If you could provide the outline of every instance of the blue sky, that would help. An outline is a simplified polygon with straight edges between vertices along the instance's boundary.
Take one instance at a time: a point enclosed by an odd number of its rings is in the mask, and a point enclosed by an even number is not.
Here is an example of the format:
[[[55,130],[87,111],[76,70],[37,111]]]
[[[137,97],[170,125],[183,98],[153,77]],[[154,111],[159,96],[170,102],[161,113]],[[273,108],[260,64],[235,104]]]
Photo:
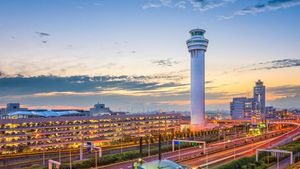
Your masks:
[[[267,87],[267,104],[279,107],[299,107],[300,97],[300,79],[295,77],[300,73],[300,58],[299,53],[300,31],[300,0],[178,0],[79,0],[75,1],[63,0],[2,0],[0,4],[0,105],[4,105],[8,102],[20,102],[30,107],[47,107],[52,108],[75,107],[86,108],[99,101],[104,102],[115,110],[139,111],[144,110],[189,110],[189,81],[190,59],[185,42],[189,37],[188,31],[193,28],[202,28],[207,30],[206,37],[210,40],[206,58],[206,101],[207,109],[229,109],[229,102],[232,97],[241,96],[251,96],[254,81],[262,79]]]

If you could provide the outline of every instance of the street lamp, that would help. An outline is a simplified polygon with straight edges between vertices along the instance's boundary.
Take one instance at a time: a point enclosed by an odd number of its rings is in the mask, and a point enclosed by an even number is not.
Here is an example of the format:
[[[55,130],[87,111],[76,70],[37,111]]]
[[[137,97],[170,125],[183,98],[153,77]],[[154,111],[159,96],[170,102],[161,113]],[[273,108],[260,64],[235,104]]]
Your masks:
[[[71,148],[70,150],[70,154],[68,155],[70,155],[69,159],[69,163],[70,169],[72,169],[72,161]]]
[[[123,146],[122,148],[124,134],[123,131],[123,122],[124,124],[123,119],[122,117],[121,124],[121,141],[120,152],[122,155],[123,151]]]
[[[61,164],[61,150],[59,148],[59,161]]]
[[[148,141],[148,156],[150,156],[151,147],[150,143],[151,145],[150,140],[151,134],[149,132]]]
[[[233,142],[234,144],[234,160],[235,158],[235,147],[236,135],[236,126],[234,126],[235,132],[235,141]]]
[[[45,166],[45,151],[43,147],[43,166]]]
[[[95,168],[97,169],[98,168],[97,165],[97,149],[95,149]]]

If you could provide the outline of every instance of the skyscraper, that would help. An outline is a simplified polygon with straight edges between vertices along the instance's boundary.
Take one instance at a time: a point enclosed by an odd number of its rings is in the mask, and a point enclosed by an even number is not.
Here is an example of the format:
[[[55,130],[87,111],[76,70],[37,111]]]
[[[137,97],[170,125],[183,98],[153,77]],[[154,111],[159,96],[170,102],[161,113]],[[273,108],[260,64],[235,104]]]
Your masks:
[[[260,80],[259,79],[256,83],[256,85],[254,87],[253,94],[254,110],[255,115],[260,118],[264,118],[265,112],[265,86],[264,86],[262,81]]]
[[[232,102],[230,102],[230,112],[232,119],[236,120],[241,119],[250,119],[252,115],[253,107],[253,99],[251,98],[241,97],[237,97],[239,98],[233,98]]]
[[[191,34],[191,38],[190,39],[186,41],[188,49],[191,55],[191,124],[192,130],[199,130],[204,127],[205,123],[205,54],[208,44],[208,40],[204,38],[204,36],[205,30],[201,29],[194,29],[189,32]]]

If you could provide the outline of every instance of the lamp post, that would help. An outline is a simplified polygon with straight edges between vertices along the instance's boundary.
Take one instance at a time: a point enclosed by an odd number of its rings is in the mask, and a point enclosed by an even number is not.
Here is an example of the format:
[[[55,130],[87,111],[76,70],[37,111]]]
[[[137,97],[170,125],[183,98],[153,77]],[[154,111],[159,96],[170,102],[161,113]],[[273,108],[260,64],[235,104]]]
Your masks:
[[[142,156],[143,150],[143,146],[142,141],[143,143],[142,136],[140,136],[139,141],[140,148],[139,146],[140,150],[139,149],[140,153],[141,158]]]
[[[277,169],[279,169],[279,155],[280,154],[276,153],[277,159]]]
[[[71,148],[70,150],[70,154],[68,155],[70,155],[69,159],[69,163],[70,169],[72,169],[72,161]]]
[[[236,126],[234,126],[235,134],[235,141],[233,142],[234,144],[234,160],[235,158],[235,146],[236,142],[235,144],[236,138]]]
[[[208,151],[206,149],[206,143],[204,146],[204,151],[206,155],[206,168],[208,169]]]
[[[159,145],[158,149],[159,153],[159,161],[161,161],[161,140],[162,138],[160,133],[159,136]]]
[[[220,126],[218,129],[218,142],[220,142]]]
[[[43,166],[45,166],[45,153],[43,148]]]
[[[95,149],[95,168],[97,169],[98,168],[97,165],[97,149]]]
[[[148,140],[148,156],[150,156],[150,149],[151,151],[150,142],[150,135],[149,133]]]
[[[120,152],[122,155],[123,151],[123,146],[122,148],[124,134],[123,131],[123,119],[122,117],[121,124],[121,141]]]
[[[59,148],[59,161],[61,164],[61,150]]]
[[[224,145],[224,149],[226,149],[226,144],[225,140],[226,134],[226,129],[224,130],[223,128],[223,139]]]
[[[150,156],[151,147],[150,142],[151,133],[150,126],[150,117],[148,117],[148,126],[147,124],[148,130],[148,156]]]

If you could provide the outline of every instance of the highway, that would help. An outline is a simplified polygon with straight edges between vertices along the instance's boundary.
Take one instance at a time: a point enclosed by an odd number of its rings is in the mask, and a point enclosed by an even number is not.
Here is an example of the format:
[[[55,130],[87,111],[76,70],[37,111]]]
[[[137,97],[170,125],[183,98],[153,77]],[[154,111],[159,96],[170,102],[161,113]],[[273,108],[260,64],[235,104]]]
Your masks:
[[[0,168],[3,169],[8,169],[20,167],[25,167],[33,165],[31,164],[36,164],[43,165],[43,152],[34,152],[30,153],[22,153],[3,156],[0,156]],[[47,163],[47,160],[50,159],[54,160],[59,161],[59,153],[56,149],[55,151],[49,151],[45,152],[45,163]],[[114,146],[116,147],[109,147],[103,148],[103,155],[112,154],[116,154],[120,153],[122,147],[118,146]],[[123,152],[135,150],[139,150],[139,145],[137,144],[123,144],[122,149]],[[61,151],[61,161],[64,162],[69,162],[70,154],[70,149],[65,149]],[[72,161],[80,160],[79,159],[79,149],[72,149],[71,151]],[[94,157],[94,153],[89,154],[85,151],[83,151],[84,155],[84,158],[89,158]],[[226,135],[226,139],[231,139],[235,137],[234,135]],[[143,146],[143,150],[146,151],[148,150],[148,146],[149,145],[145,144]],[[152,146],[150,147],[157,147],[158,143],[154,143],[150,145]],[[164,142],[163,141],[162,145],[171,144],[171,141],[168,141],[168,143]],[[243,133],[238,135],[240,136],[238,137],[243,137],[246,135]]]
[[[37,164],[42,165],[43,163],[43,154],[44,153],[41,152],[37,153],[32,153],[34,154],[25,153],[12,155],[5,158],[0,158],[0,168],[3,169],[9,169],[13,168],[30,166],[33,164]],[[48,159],[59,161],[59,153],[56,149],[56,151],[45,152],[45,163],[47,163]],[[104,148],[102,153],[103,155],[120,153],[120,147],[115,147],[111,148]],[[65,150],[61,151],[61,161],[64,162],[69,162],[70,154],[70,148],[69,150]],[[139,146],[139,145],[134,144],[136,145],[129,144],[131,145],[123,145],[122,150],[123,152],[135,150],[138,150]],[[77,160],[79,160],[79,149],[72,149],[71,152],[72,160],[73,162]],[[83,154],[84,159],[94,157],[95,154],[93,152],[89,153],[85,150],[84,149]],[[151,147],[157,146],[157,143],[153,143],[155,144],[151,144]],[[144,148],[149,147],[146,145],[144,145]],[[162,145],[166,144],[168,143],[162,143],[164,144]]]
[[[202,168],[206,166],[207,165],[212,166],[225,164],[226,163],[230,160],[254,155],[256,153],[256,149],[261,148],[269,148],[281,145],[286,143],[286,140],[292,140],[291,138],[299,134],[300,132],[300,128],[298,125],[298,127],[294,129],[283,135],[273,138],[261,141],[256,144],[245,145],[238,148],[232,149],[213,154],[213,156],[203,157],[195,158],[187,160],[179,161],[182,164],[193,168],[198,167]]]
[[[213,161],[222,157],[231,155],[235,152],[237,154],[245,151],[249,151],[250,148],[261,146],[269,142],[283,136],[279,136],[287,131],[274,131],[261,136],[241,138],[236,139],[229,141],[222,142],[209,144],[207,146],[207,150],[208,154],[206,157],[203,152],[203,148],[193,147],[175,151],[171,152],[163,153],[161,158],[166,159],[175,160],[184,165],[186,165],[189,167],[197,166],[205,163]],[[128,169],[132,167],[132,163],[137,160],[132,160],[130,161],[122,162],[110,165],[100,167],[98,168],[105,169],[113,169],[117,168],[122,169]],[[144,158],[143,159],[145,162],[150,161],[157,160],[159,156],[156,155]],[[277,134],[275,137],[275,132]]]
[[[163,159],[168,159],[177,161],[182,164],[190,167],[199,166],[204,166],[208,162],[210,166],[223,163],[229,160],[234,158],[233,154],[236,153],[235,158],[239,158],[245,156],[246,151],[248,156],[248,154],[252,154],[256,151],[253,147],[262,148],[266,148],[272,145],[278,145],[279,143],[283,144],[287,140],[291,139],[293,134],[300,132],[299,127],[294,130],[288,129],[291,132],[287,132],[287,129],[283,129],[279,131],[274,131],[264,134],[260,136],[252,137],[246,137],[233,139],[235,136],[227,137],[232,139],[230,141],[220,142],[215,142],[207,145],[207,149],[208,155],[204,155],[203,148],[193,147],[178,150],[178,146],[175,152],[171,152],[163,153],[162,156]],[[42,164],[42,153],[38,154],[34,154],[21,158],[11,158],[6,160],[0,159],[0,168],[7,169],[26,166],[34,164]],[[135,160],[130,160],[132,161],[127,161],[110,165],[98,167],[105,169],[110,169],[121,168],[119,169],[131,168],[132,164]],[[109,154],[120,153],[120,147],[114,147],[116,148],[108,149],[104,150],[103,154]],[[64,163],[69,161],[69,151],[64,151],[61,155],[61,159]],[[128,145],[123,147],[123,152],[127,151],[139,149],[137,145]],[[50,158],[53,159],[58,160],[58,152],[48,153],[45,162]],[[79,151],[75,149],[72,153],[72,161],[79,160]],[[154,155],[149,157],[144,158],[145,162],[159,159],[157,155]],[[85,157],[86,158],[94,156],[94,153],[90,154],[86,154]],[[144,150],[147,150],[147,145],[144,145]],[[19,162],[24,163],[19,165],[15,165]],[[227,158],[220,161],[223,157],[229,157]],[[250,148],[254,150],[249,153]],[[156,144],[150,146],[157,146],[157,142]]]

